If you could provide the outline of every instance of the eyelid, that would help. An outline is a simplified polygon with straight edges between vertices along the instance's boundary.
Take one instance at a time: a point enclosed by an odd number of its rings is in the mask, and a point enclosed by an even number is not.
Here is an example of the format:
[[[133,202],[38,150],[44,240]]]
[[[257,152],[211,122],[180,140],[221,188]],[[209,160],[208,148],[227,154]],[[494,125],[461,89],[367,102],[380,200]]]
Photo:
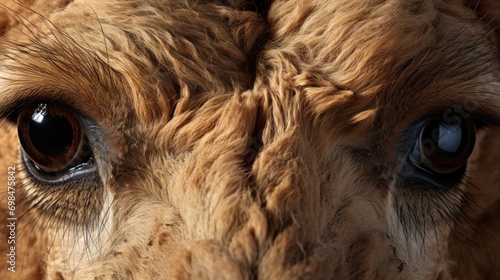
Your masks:
[[[27,172],[31,175],[32,179],[39,183],[43,185],[49,186],[53,186],[62,185],[70,181],[77,180],[81,178],[87,178],[91,175],[97,182],[98,178],[98,169],[96,164],[89,165],[79,169],[72,172],[68,172],[57,177],[53,176],[46,175],[38,171],[29,158],[23,152],[22,155],[23,161]]]
[[[453,104],[446,106],[439,106],[428,111],[428,113],[419,116],[419,118],[411,122],[411,124],[407,127],[409,127],[422,122],[428,119],[437,117],[438,116],[444,116],[446,119],[446,115],[457,114],[465,119],[472,118],[478,130],[487,127],[500,127],[500,114],[497,116],[493,114],[488,113],[484,108],[474,107],[467,104]]]
[[[30,90],[28,91],[20,91],[6,98],[2,98],[0,104],[0,118],[4,118],[12,123],[16,123],[19,112],[24,108],[33,104],[44,103],[65,107],[72,111],[76,116],[84,116],[92,119],[92,112],[82,111],[75,101],[68,98],[69,94],[64,93],[57,91],[49,91]]]

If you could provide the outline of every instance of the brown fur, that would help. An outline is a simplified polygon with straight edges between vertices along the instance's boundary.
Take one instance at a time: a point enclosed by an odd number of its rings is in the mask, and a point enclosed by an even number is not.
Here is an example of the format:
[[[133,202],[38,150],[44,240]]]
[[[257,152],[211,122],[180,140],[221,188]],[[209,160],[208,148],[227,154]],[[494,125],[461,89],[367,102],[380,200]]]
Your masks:
[[[500,135],[495,129],[500,123],[500,82],[498,39],[498,1],[408,1],[395,0],[315,1],[155,1],[117,0],[33,1],[21,5],[7,1],[0,22],[4,36],[0,43],[0,115],[0,185],[7,183],[7,166],[18,166],[17,272],[7,272],[4,261],[0,261],[2,279],[299,279],[500,279],[500,192],[499,183]],[[58,186],[46,186],[32,178],[22,166],[15,126],[15,115],[26,103],[56,101],[83,117],[99,174]],[[473,112],[482,116],[474,153],[469,160],[464,181],[456,187],[441,190],[399,181],[398,145],[407,128],[427,115],[448,110]],[[1,256],[6,250],[8,232],[2,229],[0,237]],[[0,216],[7,215],[5,194],[0,203]]]

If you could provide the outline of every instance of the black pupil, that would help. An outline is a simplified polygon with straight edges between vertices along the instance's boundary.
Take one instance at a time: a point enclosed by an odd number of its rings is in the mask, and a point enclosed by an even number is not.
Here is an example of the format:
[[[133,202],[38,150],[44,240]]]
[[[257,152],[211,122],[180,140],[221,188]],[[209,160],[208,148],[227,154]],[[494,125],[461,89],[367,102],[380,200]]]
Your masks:
[[[68,151],[71,146],[73,139],[73,130],[71,124],[66,118],[55,115],[48,114],[44,115],[34,113],[30,121],[29,128],[29,137],[34,147],[40,152],[48,156],[58,156]]]
[[[462,131],[461,127],[444,123],[439,124],[439,134],[438,147],[444,151],[448,153],[454,154],[461,151],[460,150],[462,139]]]
[[[435,121],[426,128],[426,132],[423,136],[424,146],[424,152],[429,156],[440,154],[450,157],[461,154],[464,147],[464,138],[462,127],[460,125],[456,125],[440,121]]]

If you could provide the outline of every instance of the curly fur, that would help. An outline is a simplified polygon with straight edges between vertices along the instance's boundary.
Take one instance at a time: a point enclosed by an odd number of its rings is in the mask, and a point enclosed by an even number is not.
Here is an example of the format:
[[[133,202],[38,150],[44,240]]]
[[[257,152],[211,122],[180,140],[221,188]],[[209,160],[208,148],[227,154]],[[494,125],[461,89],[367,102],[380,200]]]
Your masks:
[[[21,3],[5,1],[0,14],[0,126],[0,182],[7,182],[6,167],[17,165],[18,198],[17,272],[9,273],[1,260],[1,279],[444,279],[500,279],[500,225],[499,152],[500,134],[494,128],[500,126],[499,1],[418,0],[284,1],[98,0],[50,1],[34,0]],[[60,103],[79,115],[92,148],[99,173],[53,187],[37,181],[23,168],[15,126],[16,116],[25,105],[43,101]],[[445,190],[400,180],[402,152],[409,126],[430,115],[452,111],[472,115],[480,125],[476,146],[461,184]],[[0,249],[4,255],[8,232],[1,230]],[[0,216],[6,215],[7,196],[2,194]]]

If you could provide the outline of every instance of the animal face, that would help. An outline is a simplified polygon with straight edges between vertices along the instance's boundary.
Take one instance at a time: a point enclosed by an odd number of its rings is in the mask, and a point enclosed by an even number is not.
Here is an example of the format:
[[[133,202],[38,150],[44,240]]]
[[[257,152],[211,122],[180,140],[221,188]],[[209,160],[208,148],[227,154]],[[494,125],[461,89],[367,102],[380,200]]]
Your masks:
[[[4,241],[15,231],[16,273],[3,268],[2,278],[105,279],[486,279],[500,275],[495,256],[500,250],[498,167],[500,135],[495,130],[500,123],[500,79],[497,25],[494,1],[470,7],[459,1],[220,1],[87,1],[36,3],[29,7],[6,3],[4,22],[10,22],[0,43],[1,178],[2,182],[15,182],[15,191],[3,194],[2,213],[8,219],[10,197],[15,197],[16,228],[1,231]],[[12,251],[5,241],[0,248],[8,254]]]

